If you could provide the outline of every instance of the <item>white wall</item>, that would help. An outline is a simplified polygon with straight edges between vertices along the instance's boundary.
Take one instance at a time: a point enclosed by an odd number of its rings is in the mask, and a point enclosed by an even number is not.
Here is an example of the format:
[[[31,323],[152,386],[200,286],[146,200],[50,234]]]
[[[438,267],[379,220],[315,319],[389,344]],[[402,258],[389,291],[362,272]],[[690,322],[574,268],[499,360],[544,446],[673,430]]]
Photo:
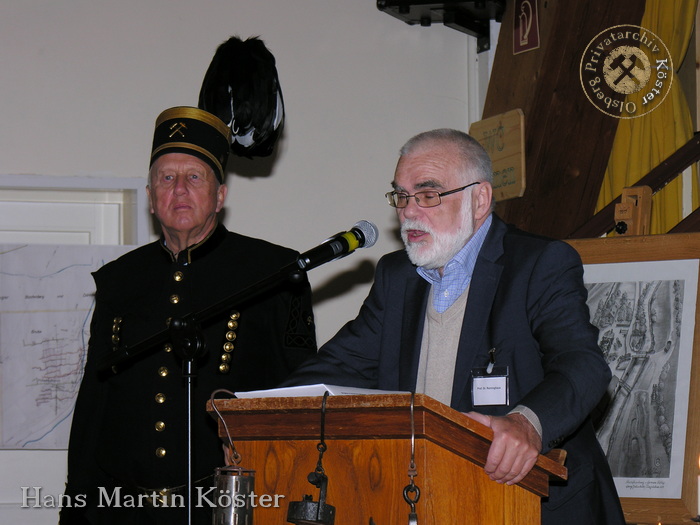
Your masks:
[[[66,176],[136,177],[146,174],[154,121],[160,111],[173,105],[196,105],[201,80],[217,46],[233,34],[243,38],[259,35],[276,57],[287,113],[285,132],[274,159],[234,159],[229,164],[229,194],[224,222],[229,228],[304,251],[363,218],[379,226],[380,239],[376,246],[314,270],[308,274],[317,293],[316,319],[321,343],[356,313],[369,288],[373,264],[384,253],[399,248],[394,212],[384,202],[400,145],[414,133],[437,127],[467,128],[479,117],[486,86],[484,55],[475,55],[475,39],[444,26],[411,27],[376,9],[374,0],[62,0],[3,0],[0,11],[0,174]]]
[[[338,275],[399,246],[392,230],[396,224],[392,210],[384,202],[400,145],[414,133],[442,125],[466,129],[474,119],[475,95],[467,93],[468,75],[473,73],[474,39],[444,26],[412,27],[376,9],[374,0],[199,0],[119,0],[25,0],[0,4],[0,174],[83,175],[134,177],[146,173],[154,120],[161,110],[174,105],[195,105],[201,81],[217,46],[230,36],[261,36],[276,58],[287,111],[286,129],[275,159],[235,159],[228,167],[248,176],[231,175],[226,225],[241,232],[304,250],[363,218],[376,223],[382,231],[377,246],[309,273],[314,284],[322,286]],[[345,320],[353,316],[368,287],[360,286],[336,301],[323,301],[317,308],[319,339],[324,342]],[[270,176],[250,176],[251,172]]]

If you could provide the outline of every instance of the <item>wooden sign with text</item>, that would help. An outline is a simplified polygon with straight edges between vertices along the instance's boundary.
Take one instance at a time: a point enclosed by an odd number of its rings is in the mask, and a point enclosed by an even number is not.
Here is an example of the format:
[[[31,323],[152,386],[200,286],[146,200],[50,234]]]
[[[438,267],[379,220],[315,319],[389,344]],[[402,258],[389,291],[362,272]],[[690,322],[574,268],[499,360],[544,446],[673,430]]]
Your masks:
[[[469,134],[481,143],[492,159],[493,176],[493,193],[495,201],[500,201],[523,196],[526,187],[525,166],[524,114],[519,108],[493,117],[473,123],[470,127]]]

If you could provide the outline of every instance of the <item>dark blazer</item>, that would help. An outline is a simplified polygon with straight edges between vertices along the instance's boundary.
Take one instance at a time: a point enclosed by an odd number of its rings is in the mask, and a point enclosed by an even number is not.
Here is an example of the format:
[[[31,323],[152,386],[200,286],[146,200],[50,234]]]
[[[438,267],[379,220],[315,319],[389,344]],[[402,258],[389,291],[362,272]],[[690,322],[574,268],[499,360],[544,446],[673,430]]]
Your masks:
[[[113,338],[118,335],[121,345],[131,347],[167,328],[168,319],[200,312],[275,274],[298,257],[296,251],[230,232],[220,225],[205,241],[180,253],[175,260],[159,241],[143,246],[102,267],[94,274],[97,290],[86,365],[74,413],[69,448],[67,493],[78,505],[62,509],[60,524],[95,523],[132,523],[136,517],[128,513],[150,514],[147,523],[186,523],[182,509],[118,508],[113,504],[100,507],[99,486],[111,496],[116,486],[121,488],[121,497],[132,496],[143,488],[177,487],[181,498],[188,470],[186,382],[183,377],[182,357],[164,343],[148,350],[113,371],[100,372],[98,365],[115,352]],[[195,361],[192,405],[193,435],[192,469],[194,482],[213,475],[216,467],[224,466],[224,458],[214,419],[205,411],[205,404],[214,390],[225,389],[232,391],[272,388],[301,363],[316,352],[310,287],[305,279],[296,284],[288,283],[244,303],[233,305],[200,325],[206,351]],[[196,523],[211,523],[210,511],[200,519],[196,514]],[[227,355],[229,371],[221,372],[222,356]]]
[[[538,414],[543,430],[543,453],[555,447],[567,449],[568,482],[550,487],[550,497],[543,504],[543,523],[572,524],[625,523],[605,456],[597,441],[588,416],[605,392],[611,373],[597,344],[597,330],[590,324],[581,261],[575,250],[565,243],[528,234],[504,223],[493,214],[493,222],[479,254],[471,281],[456,361],[451,406],[462,412],[473,410],[493,415],[503,415],[520,403]],[[374,284],[356,319],[348,323],[309,361],[300,367],[285,384],[325,383],[404,391],[415,389],[422,333],[430,287],[419,275],[403,250],[383,256],[377,266]],[[490,348],[496,348],[496,366],[509,368],[510,405],[473,408],[471,393],[471,369],[488,365]]]

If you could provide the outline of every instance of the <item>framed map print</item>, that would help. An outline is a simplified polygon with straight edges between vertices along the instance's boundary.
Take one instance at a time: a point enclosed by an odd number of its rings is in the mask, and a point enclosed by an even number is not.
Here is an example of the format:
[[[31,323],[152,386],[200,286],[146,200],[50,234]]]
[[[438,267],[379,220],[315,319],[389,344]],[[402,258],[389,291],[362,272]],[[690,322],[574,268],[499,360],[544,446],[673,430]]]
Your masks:
[[[698,276],[700,269],[700,234],[670,234],[567,241],[581,254],[592,324],[599,329],[598,343],[610,367],[612,378],[607,393],[593,417],[598,439],[608,459],[627,522],[683,523],[697,516],[700,443],[700,423],[698,329]]]

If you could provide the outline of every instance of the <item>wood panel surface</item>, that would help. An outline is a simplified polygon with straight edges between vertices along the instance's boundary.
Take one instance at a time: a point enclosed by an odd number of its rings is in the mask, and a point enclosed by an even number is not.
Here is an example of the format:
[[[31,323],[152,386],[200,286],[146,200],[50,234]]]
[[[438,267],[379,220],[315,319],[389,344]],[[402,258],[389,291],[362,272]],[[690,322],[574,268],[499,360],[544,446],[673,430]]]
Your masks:
[[[416,485],[421,492],[415,509],[420,523],[439,525],[446,523],[468,523],[476,525],[535,524],[540,522],[540,498],[520,486],[507,486],[492,482],[481,468],[424,439],[416,441]],[[326,440],[327,448],[323,460],[323,467],[329,481],[326,503],[336,508],[336,523],[344,525],[368,525],[370,517],[376,525],[408,522],[410,507],[403,497],[403,490],[409,483],[410,440],[379,439],[363,440],[334,440]],[[242,457],[241,466],[255,471],[255,491],[257,495],[282,495],[279,506],[255,507],[254,520],[256,525],[278,525],[286,522],[289,501],[302,501],[306,494],[318,502],[319,490],[307,481],[307,475],[316,468],[318,457],[316,440],[239,441],[236,446]]]
[[[581,58],[588,43],[604,29],[621,24],[639,25],[645,6],[645,0],[614,2],[607,0],[588,0],[584,2],[572,2],[564,0],[548,0],[538,2],[541,45],[539,49],[512,55],[513,22],[515,2],[508,2],[504,14],[482,119],[518,108],[524,112],[527,189],[522,197],[498,203],[497,211],[503,219],[529,231],[557,238],[565,238],[593,215],[603,176],[607,165],[618,120],[602,113],[589,102],[581,88],[579,71]]]
[[[566,468],[557,461],[557,455],[540,457],[536,466],[520,485],[508,486],[492,482],[482,469],[492,436],[491,429],[424,395],[415,395],[414,409],[416,482],[422,493],[416,505],[419,522],[428,524],[467,523],[490,525],[540,523],[540,496],[547,496],[549,476],[566,477]],[[409,506],[403,498],[403,489],[409,482],[408,472],[411,446],[410,394],[364,396],[336,396],[327,398],[324,425],[324,441],[328,447],[323,457],[323,467],[329,479],[327,503],[336,507],[337,523],[344,525],[368,525],[370,517],[376,525],[401,522],[408,519]],[[316,468],[320,436],[322,397],[317,397],[215,400],[216,407],[223,415],[242,460],[239,466],[255,470],[256,493],[284,496],[279,507],[255,508],[255,524],[262,525],[284,523],[289,501],[300,501],[307,494],[318,502],[319,490],[307,482],[307,475]],[[221,421],[219,433],[225,439],[226,432]]]

